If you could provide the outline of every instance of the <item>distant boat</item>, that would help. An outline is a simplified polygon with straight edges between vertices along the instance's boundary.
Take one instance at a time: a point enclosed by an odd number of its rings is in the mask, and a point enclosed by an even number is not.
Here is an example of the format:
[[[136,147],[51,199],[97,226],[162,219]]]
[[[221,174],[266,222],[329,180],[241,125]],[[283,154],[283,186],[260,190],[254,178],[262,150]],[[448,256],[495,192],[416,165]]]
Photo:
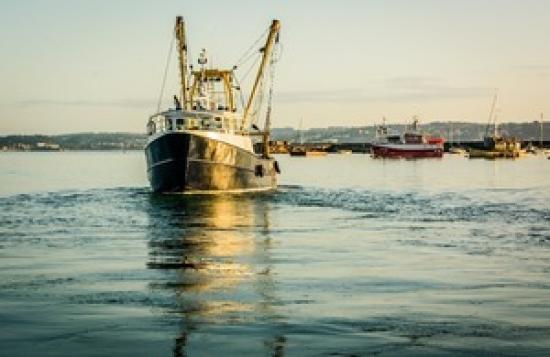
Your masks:
[[[484,158],[488,159],[505,158],[517,158],[525,154],[525,151],[521,149],[521,141],[512,137],[505,137],[499,134],[497,128],[497,118],[494,114],[497,100],[497,93],[494,94],[488,122],[484,139],[483,148],[471,148],[469,151],[469,158]],[[491,126],[493,127],[493,134],[489,133]]]
[[[431,137],[421,134],[418,130],[418,119],[413,116],[413,122],[409,129],[401,135],[392,135],[388,134],[388,129],[385,125],[385,121],[377,130],[377,139],[371,144],[371,152],[373,157],[404,158],[439,158],[443,156],[444,147],[443,149],[444,139],[440,137]]]
[[[270,148],[269,146],[270,153],[277,154],[288,154],[289,152],[289,145],[287,141],[270,141],[269,144]]]
[[[327,155],[327,151],[322,149],[313,147],[309,147],[305,145],[294,145],[296,146],[292,146],[290,151],[289,152],[290,156],[309,157],[322,157]]]
[[[517,158],[523,156],[526,151],[521,149],[521,143],[514,138],[494,137],[487,137],[484,142],[484,147],[480,149],[471,148],[469,151],[469,158],[484,158],[488,159],[507,158]]]
[[[278,20],[273,21],[268,31],[265,43],[258,53],[261,59],[256,78],[246,105],[242,105],[243,113],[238,112],[234,89],[241,90],[236,84],[234,71],[237,66],[231,69],[215,69],[208,65],[209,60],[203,48],[198,60],[199,70],[187,65],[187,46],[183,19],[180,15],[176,20],[175,30],[179,59],[181,96],[174,96],[175,107],[152,115],[147,124],[148,139],[145,150],[148,176],[153,192],[188,192],[253,191],[274,189],[277,185],[278,164],[269,154],[269,144],[271,101],[271,87],[269,91],[266,119],[263,131],[251,122],[257,112],[258,103],[263,96],[259,93],[265,84],[269,67],[274,65],[273,52],[278,39],[280,24]],[[254,151],[252,136],[262,137],[262,151]]]
[[[289,154],[290,156],[307,157],[321,157],[327,155],[327,151],[315,146],[311,144],[304,144],[303,132],[302,128],[303,122],[303,118],[300,118],[300,121],[297,133],[297,140],[298,144],[290,144]]]

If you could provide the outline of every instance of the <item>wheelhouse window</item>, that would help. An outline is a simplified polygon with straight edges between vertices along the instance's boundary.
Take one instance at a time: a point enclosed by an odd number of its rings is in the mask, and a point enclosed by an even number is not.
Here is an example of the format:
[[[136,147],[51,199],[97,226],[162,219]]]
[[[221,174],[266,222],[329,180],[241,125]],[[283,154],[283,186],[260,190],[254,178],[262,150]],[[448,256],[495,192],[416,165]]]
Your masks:
[[[400,143],[401,141],[401,137],[398,135],[391,135],[393,136],[388,136],[387,139],[389,143]]]
[[[171,113],[162,113],[151,118],[146,129],[148,134],[151,135],[164,132],[192,130],[212,130],[224,132],[229,132],[237,129],[237,119],[231,116],[217,115],[205,115],[205,113],[185,113],[183,118]]]
[[[165,130],[165,118],[163,117],[157,117],[156,120],[156,132],[161,132]]]

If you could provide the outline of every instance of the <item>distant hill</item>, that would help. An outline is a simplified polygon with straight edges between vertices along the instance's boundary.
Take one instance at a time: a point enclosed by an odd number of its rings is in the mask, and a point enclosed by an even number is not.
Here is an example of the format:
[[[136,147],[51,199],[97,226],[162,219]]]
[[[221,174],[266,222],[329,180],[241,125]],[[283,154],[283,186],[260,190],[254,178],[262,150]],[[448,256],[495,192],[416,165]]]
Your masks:
[[[63,150],[139,150],[143,149],[146,141],[146,134],[122,133],[76,133],[74,134],[52,135],[53,136],[39,135],[18,135],[4,136],[0,137],[0,148],[12,150],[40,150],[44,148],[51,150],[57,148]]]
[[[50,135],[20,135],[0,136],[0,149],[7,150],[143,150],[147,139],[146,134],[128,133],[76,133],[74,134]],[[368,142],[374,139],[377,126],[362,126],[360,127],[339,127],[315,128],[299,131],[293,128],[276,128],[272,130],[272,140],[315,142],[334,142],[345,143]],[[439,135],[453,141],[473,141],[482,140],[487,125],[479,123],[449,122],[432,122],[420,126],[421,130],[432,135]],[[536,121],[527,123],[504,123],[499,126],[499,130],[504,134],[520,138],[524,141],[538,142],[540,138],[540,123]],[[550,123],[545,122],[543,130],[544,134],[544,140],[550,140]],[[396,132],[401,132],[406,129],[406,125],[388,125],[390,129]]]

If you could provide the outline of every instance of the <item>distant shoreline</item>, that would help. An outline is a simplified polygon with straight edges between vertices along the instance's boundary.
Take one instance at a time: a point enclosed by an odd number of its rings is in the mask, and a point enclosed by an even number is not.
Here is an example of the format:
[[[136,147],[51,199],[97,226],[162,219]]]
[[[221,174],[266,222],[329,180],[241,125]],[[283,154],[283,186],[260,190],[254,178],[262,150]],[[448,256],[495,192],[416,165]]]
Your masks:
[[[138,151],[142,151],[145,149],[137,149],[132,149],[123,150],[119,149],[73,149],[51,150],[37,150],[33,149],[29,150],[19,149],[12,149],[0,150],[0,153],[27,152],[32,153],[42,152],[40,153],[51,153],[74,152],[87,152],[85,151],[94,152],[121,152]]]

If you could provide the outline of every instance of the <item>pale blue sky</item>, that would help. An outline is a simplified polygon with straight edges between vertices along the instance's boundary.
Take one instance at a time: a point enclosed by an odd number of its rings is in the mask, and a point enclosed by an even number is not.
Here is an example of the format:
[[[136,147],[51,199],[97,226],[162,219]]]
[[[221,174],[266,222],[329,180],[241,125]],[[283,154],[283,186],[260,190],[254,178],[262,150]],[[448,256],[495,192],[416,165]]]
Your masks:
[[[1,0],[0,5],[0,134],[90,131],[143,131],[147,117],[154,112],[175,16],[181,14],[185,16],[192,55],[195,59],[201,46],[208,48],[214,62],[223,66],[231,66],[275,17],[282,21],[283,56],[277,67],[274,126],[295,126],[303,118],[304,127],[344,126],[374,124],[384,115],[392,122],[406,122],[413,114],[419,114],[423,121],[446,120],[486,121],[493,89],[499,87],[500,121],[524,121],[536,119],[541,111],[550,114],[550,0],[508,1],[474,0],[452,1],[439,0],[329,1],[155,1]],[[178,75],[173,61],[165,99],[176,91]]]

